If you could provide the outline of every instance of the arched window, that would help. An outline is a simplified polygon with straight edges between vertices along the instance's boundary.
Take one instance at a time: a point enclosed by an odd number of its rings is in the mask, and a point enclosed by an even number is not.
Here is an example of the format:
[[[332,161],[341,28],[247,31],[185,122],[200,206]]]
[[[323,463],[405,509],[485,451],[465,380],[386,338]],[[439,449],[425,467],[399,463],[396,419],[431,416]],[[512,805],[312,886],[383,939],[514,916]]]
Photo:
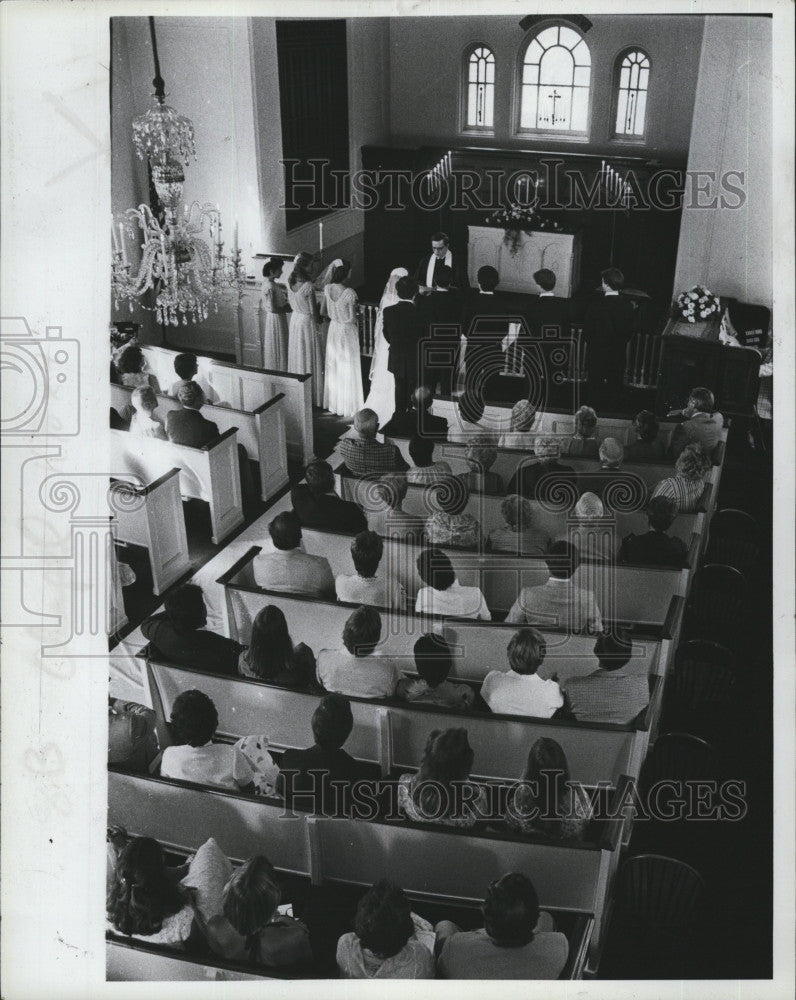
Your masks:
[[[642,138],[645,132],[646,109],[650,69],[650,60],[644,51],[633,49],[624,53],[618,61],[615,135]]]
[[[538,131],[586,135],[588,126],[591,61],[589,48],[580,34],[565,25],[553,25],[542,30],[532,38],[526,49],[522,66],[519,127],[521,131]]]
[[[465,61],[465,106],[464,129],[477,129],[492,130],[494,125],[495,58],[492,50],[483,45],[477,45],[470,49]]]

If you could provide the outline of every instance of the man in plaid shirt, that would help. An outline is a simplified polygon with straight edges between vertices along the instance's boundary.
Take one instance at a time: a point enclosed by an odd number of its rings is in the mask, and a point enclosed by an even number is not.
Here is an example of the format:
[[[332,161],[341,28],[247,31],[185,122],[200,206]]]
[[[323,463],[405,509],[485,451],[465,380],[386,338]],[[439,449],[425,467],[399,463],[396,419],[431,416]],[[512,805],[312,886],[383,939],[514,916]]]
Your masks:
[[[353,435],[343,438],[340,445],[340,454],[347,468],[352,475],[359,477],[375,474],[380,474],[407,469],[407,465],[397,447],[391,443],[380,443],[376,438],[378,427],[378,416],[372,409],[364,408],[355,414],[353,424]]]

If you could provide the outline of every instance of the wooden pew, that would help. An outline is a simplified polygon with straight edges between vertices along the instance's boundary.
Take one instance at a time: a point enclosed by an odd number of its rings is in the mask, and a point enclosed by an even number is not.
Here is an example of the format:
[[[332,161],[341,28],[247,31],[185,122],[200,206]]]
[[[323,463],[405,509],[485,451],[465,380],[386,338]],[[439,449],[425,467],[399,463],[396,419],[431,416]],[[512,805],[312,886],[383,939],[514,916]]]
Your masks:
[[[142,438],[125,431],[111,430],[112,455],[118,468],[117,477],[123,478],[122,473],[127,473],[137,478],[138,482],[152,482],[176,466],[180,469],[180,489],[183,496],[201,499],[209,502],[213,543],[217,545],[244,521],[235,428],[230,429],[202,448],[192,448],[153,438]]]
[[[145,547],[148,551],[154,594],[160,595],[188,571],[191,565],[188,550],[185,522],[180,490],[180,468],[173,468],[150,484],[139,486],[123,480],[112,481],[112,501],[117,539],[122,542]]]
[[[292,459],[306,466],[314,456],[311,379],[309,374],[282,372],[266,369],[244,367],[198,355],[199,375],[212,385],[222,401],[238,409],[251,412],[279,392],[285,395],[284,412],[288,451]],[[140,345],[151,370],[157,377],[161,388],[165,393],[177,379],[173,365],[174,359],[179,352],[160,347]]]
[[[535,719],[479,712],[460,712],[393,700],[349,698],[355,725],[344,747],[353,757],[379,765],[384,776],[399,771],[416,771],[430,731],[462,726],[467,728],[475,756],[473,777],[487,781],[514,781],[522,775],[530,748],[539,737],[554,738],[563,748],[569,764],[571,779],[591,788],[605,783],[615,788],[622,774],[638,779],[651,735],[657,728],[661,709],[663,678],[651,676],[651,703],[638,726],[580,722],[562,719]],[[312,743],[311,719],[322,695],[314,692],[291,690],[253,679],[222,677],[177,665],[148,660],[147,670],[153,705],[161,704],[164,717],[169,719],[174,701],[181,692],[195,688],[211,697],[219,716],[218,735],[226,739],[263,732],[275,749],[304,748]]]
[[[449,897],[453,900],[481,902],[489,882],[514,869],[526,872],[533,882],[542,908],[564,908],[593,913],[595,921],[590,951],[593,958],[599,953],[603,917],[621,852],[622,834],[627,820],[624,814],[600,823],[599,841],[554,841],[542,836],[466,830],[404,822],[316,817],[285,808],[281,800],[255,797],[186,782],[136,775],[110,766],[108,788],[108,824],[123,826],[132,835],[153,837],[167,847],[191,853],[212,835],[230,860],[241,861],[267,848],[269,860],[280,870],[311,877],[313,884],[340,883],[366,886],[388,875],[411,894]],[[621,800],[627,784],[623,782],[613,801]]]
[[[205,404],[201,410],[203,417],[217,424],[221,434],[233,427],[237,432],[237,440],[244,448],[250,460],[259,463],[260,494],[263,501],[268,501],[289,482],[283,404],[285,400],[284,393],[279,393],[250,412],[225,406]],[[111,384],[111,404],[121,413],[130,403],[131,389]],[[162,394],[157,394],[159,414],[164,421],[168,412],[182,409],[181,405],[175,398]]]
[[[660,624],[666,619],[672,596],[687,597],[700,546],[699,536],[692,535],[687,567],[675,568],[584,561],[574,575],[577,583],[594,592],[598,607],[606,617],[630,621]],[[512,607],[522,588],[543,585],[550,577],[544,557],[523,557],[504,553],[486,554],[448,547],[442,547],[450,558],[460,583],[465,586],[476,586],[483,592],[490,610],[504,614]],[[385,538],[385,549],[380,568],[382,573],[402,584],[413,607],[418,590],[424,585],[417,572],[416,559],[421,547],[399,540]],[[342,573],[351,574],[353,567],[350,552],[352,536],[304,528],[301,533],[308,553],[327,557],[335,576]],[[618,545],[614,544],[610,555],[615,556]]]
[[[314,649],[340,648],[343,625],[356,606],[346,603],[309,600],[296,595],[260,589],[254,584],[251,565],[260,548],[254,545],[216,581],[224,588],[223,610],[226,634],[245,644],[249,642],[252,622],[258,611],[268,603],[280,606],[295,642],[310,638]],[[506,648],[518,625],[442,616],[426,616],[381,608],[383,635],[380,646],[393,657],[406,663],[405,672],[414,672],[413,646],[418,636],[427,631],[441,631],[454,648],[454,662],[451,677],[480,683],[490,669],[507,669]],[[642,672],[665,675],[679,634],[684,602],[682,598],[672,597],[666,621],[658,627],[629,622],[634,643],[634,655]],[[592,672],[596,667],[593,652],[594,636],[570,635],[563,629],[545,626],[539,629],[545,639],[548,654],[539,672],[542,677],[557,675],[562,678]]]

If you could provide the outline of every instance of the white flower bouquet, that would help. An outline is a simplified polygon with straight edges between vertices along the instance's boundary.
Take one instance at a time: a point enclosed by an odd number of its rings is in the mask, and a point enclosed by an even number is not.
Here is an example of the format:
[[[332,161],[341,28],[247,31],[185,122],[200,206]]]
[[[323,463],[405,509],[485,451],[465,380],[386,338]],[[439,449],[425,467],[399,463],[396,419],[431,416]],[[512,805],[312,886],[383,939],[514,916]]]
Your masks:
[[[486,221],[488,225],[504,227],[504,243],[509,249],[513,257],[517,252],[520,244],[522,232],[528,235],[533,231],[548,229],[558,231],[561,227],[554,221],[548,221],[541,216],[534,205],[522,205],[514,203],[510,203],[491,214]]]
[[[720,311],[720,300],[718,296],[711,292],[702,285],[696,285],[691,290],[682,293],[678,296],[674,310],[674,318],[684,320],[690,323],[706,320]]]

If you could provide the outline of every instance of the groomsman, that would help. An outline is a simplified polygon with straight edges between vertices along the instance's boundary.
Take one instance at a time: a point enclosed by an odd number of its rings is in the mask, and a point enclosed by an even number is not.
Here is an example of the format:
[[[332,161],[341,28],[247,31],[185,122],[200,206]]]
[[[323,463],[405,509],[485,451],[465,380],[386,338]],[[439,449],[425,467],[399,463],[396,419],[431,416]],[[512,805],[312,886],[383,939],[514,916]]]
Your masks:
[[[423,257],[418,264],[415,274],[415,278],[419,286],[432,289],[437,286],[440,268],[447,267],[453,271],[452,285],[462,289],[467,287],[464,270],[458,254],[454,255],[450,248],[448,235],[443,232],[437,232],[431,236],[431,253]]]
[[[388,370],[393,374],[395,381],[395,412],[400,413],[409,408],[411,395],[418,383],[418,355],[424,331],[422,319],[415,301],[418,291],[417,281],[409,276],[403,276],[396,282],[396,290],[399,300],[395,305],[385,308],[383,314],[383,334],[389,346],[388,359]]]
[[[569,298],[555,296],[556,276],[552,270],[543,268],[533,274],[533,280],[540,290],[539,294],[532,299],[529,309],[529,325],[533,335],[537,337],[542,336],[545,329],[556,328],[565,335],[569,333],[571,321],[571,303]]]
[[[466,386],[485,400],[499,397],[499,376],[505,364],[504,343],[511,321],[518,318],[510,300],[498,290],[499,274],[495,268],[487,265],[480,268],[477,273],[478,289],[470,292],[465,299],[462,315],[462,331],[467,340],[464,357],[466,372]]]
[[[459,291],[451,287],[455,275],[451,267],[443,266],[436,269],[435,285],[432,291],[418,300],[418,305],[425,328],[421,374],[421,382],[434,391],[439,381],[442,396],[450,396],[452,391],[452,380],[460,344],[461,330],[462,297]]]
[[[636,314],[632,300],[619,293],[624,284],[624,274],[617,268],[611,267],[601,272],[601,293],[596,296],[587,307],[584,316],[584,331],[588,345],[589,390],[593,398],[603,403],[616,404],[621,396],[627,343],[636,331]]]

